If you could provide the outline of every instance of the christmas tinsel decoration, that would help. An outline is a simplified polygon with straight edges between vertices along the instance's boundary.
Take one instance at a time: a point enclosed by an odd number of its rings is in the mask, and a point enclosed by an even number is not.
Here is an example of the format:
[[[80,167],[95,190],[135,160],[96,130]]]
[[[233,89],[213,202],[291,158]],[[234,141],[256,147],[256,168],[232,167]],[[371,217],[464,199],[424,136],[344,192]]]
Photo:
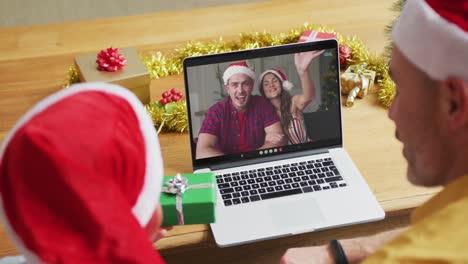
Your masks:
[[[188,117],[186,109],[186,103],[184,99],[180,101],[168,103],[164,106],[157,101],[150,102],[149,104],[145,105],[145,108],[151,117],[153,122],[157,129],[158,133],[163,132],[174,132],[183,133],[188,131]]]
[[[70,66],[66,74],[66,80],[63,86],[63,87],[67,87],[74,83],[78,83],[79,81],[79,76],[77,70],[75,66]]]

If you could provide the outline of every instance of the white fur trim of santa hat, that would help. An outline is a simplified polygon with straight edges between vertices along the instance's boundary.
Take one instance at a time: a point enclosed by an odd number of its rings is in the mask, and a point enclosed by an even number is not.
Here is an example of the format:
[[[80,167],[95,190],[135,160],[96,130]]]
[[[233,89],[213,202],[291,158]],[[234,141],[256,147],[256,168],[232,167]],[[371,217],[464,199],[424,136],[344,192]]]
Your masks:
[[[254,82],[256,78],[256,75],[254,71],[249,67],[246,61],[241,61],[243,62],[234,63],[230,64],[223,74],[223,80],[225,85],[227,85],[229,79],[234,75],[240,73],[249,76]]]
[[[277,69],[272,68],[263,72],[260,77],[260,80],[263,80],[264,76],[269,73],[271,73],[281,80],[283,89],[287,91],[289,91],[293,89],[294,88],[294,84],[288,80],[287,79],[283,72]]]
[[[394,45],[400,50],[405,57],[432,78],[439,81],[451,76],[458,77],[468,80],[468,33],[455,24],[448,21],[437,13],[425,0],[407,0],[400,17],[397,22],[392,32],[392,37]]]

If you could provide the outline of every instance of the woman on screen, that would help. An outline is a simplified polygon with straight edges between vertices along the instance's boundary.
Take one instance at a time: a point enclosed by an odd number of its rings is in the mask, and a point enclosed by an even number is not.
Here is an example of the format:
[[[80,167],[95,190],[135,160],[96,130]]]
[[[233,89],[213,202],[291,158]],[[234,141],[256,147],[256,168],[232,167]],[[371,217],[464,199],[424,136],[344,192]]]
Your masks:
[[[261,95],[268,99],[275,108],[276,112],[280,119],[282,128],[285,134],[288,138],[290,144],[297,144],[310,141],[307,135],[306,127],[304,122],[303,111],[315,98],[315,88],[309,74],[309,68],[313,59],[320,55],[325,51],[313,51],[300,53],[296,53],[294,58],[296,69],[301,80],[302,92],[303,93],[291,96],[289,92],[293,87],[293,85],[280,70],[272,68],[265,71],[260,75],[260,86],[259,88]]]

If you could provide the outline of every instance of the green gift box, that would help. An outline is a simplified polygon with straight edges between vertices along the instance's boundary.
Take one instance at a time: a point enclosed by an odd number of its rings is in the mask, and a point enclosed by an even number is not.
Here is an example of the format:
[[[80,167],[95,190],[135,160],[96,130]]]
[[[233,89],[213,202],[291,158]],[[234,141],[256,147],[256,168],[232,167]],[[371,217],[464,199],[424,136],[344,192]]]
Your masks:
[[[193,224],[207,224],[215,222],[216,192],[216,185],[215,176],[212,172],[204,173],[187,174],[172,176],[165,176],[163,179],[163,189],[159,200],[163,210],[163,221],[162,226],[186,225]],[[181,206],[181,213],[179,213],[177,206],[178,201]]]

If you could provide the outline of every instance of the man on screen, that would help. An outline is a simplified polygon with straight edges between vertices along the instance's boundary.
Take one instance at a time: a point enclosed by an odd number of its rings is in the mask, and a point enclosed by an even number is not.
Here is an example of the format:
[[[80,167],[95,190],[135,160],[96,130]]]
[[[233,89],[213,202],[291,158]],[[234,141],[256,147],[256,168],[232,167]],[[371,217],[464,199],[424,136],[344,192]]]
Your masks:
[[[222,101],[215,104],[208,110],[199,133],[196,152],[197,159],[223,155],[233,153],[237,153],[275,147],[285,144],[285,138],[280,123],[279,119],[275,112],[274,108],[267,100],[260,96],[251,95],[253,88],[256,74],[253,70],[249,68],[246,61],[230,64],[223,74],[223,80],[228,97]]]

